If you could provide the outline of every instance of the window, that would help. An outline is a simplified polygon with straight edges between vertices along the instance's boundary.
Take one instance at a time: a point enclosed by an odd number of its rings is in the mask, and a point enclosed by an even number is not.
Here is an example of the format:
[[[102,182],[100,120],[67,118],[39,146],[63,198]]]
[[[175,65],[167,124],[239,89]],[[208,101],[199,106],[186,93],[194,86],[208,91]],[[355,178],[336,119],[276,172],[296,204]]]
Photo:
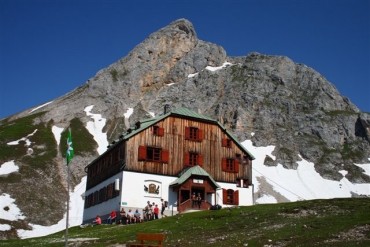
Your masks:
[[[161,149],[159,148],[155,148],[147,147],[147,155],[146,159],[148,160],[155,161],[160,161],[161,159]]]
[[[162,128],[158,126],[153,126],[152,131],[153,131],[153,135],[158,136],[164,136],[164,128]]]
[[[228,138],[223,138],[222,141],[222,147],[224,147],[231,148],[232,146],[232,140]]]
[[[104,188],[100,189],[99,194],[100,203],[105,201],[109,198],[106,197],[106,187],[102,187]]]
[[[95,191],[93,194],[93,205],[100,203],[99,202],[99,191]]]
[[[239,171],[239,163],[237,159],[229,158],[223,158],[222,161],[222,171],[229,172],[238,173]]]
[[[87,199],[85,199],[85,208],[89,208],[89,207],[93,206],[93,194],[89,194],[87,197]]]
[[[201,142],[203,139],[203,131],[200,129],[196,127],[185,127],[185,139],[188,140],[196,141]]]
[[[90,207],[101,203],[115,197],[119,196],[119,191],[116,191],[114,188],[115,183],[112,183],[102,188],[101,189],[94,192],[85,197],[85,208],[89,208]]]
[[[189,139],[193,140],[197,140],[198,138],[198,128],[192,127],[190,127],[189,130]]]
[[[194,153],[190,153],[189,156],[189,165],[194,166],[198,163],[197,162],[198,154]]]
[[[228,205],[239,205],[239,191],[237,190],[235,191],[231,189],[223,189],[223,204]]]
[[[184,165],[187,166],[194,166],[198,165],[202,166],[203,164],[203,158],[201,154],[193,152],[187,152],[189,153],[185,153],[184,161]]]
[[[169,159],[169,151],[164,149],[160,148],[153,147],[139,146],[138,155],[138,160],[141,161],[151,161],[155,162],[168,163]]]
[[[242,179],[238,178],[236,180],[236,187],[241,187],[241,180]]]
[[[107,195],[107,199],[109,199],[113,198],[113,196],[114,184],[109,184],[106,189],[107,192],[106,197]]]
[[[234,160],[232,159],[226,159],[226,170],[229,171],[234,171]]]

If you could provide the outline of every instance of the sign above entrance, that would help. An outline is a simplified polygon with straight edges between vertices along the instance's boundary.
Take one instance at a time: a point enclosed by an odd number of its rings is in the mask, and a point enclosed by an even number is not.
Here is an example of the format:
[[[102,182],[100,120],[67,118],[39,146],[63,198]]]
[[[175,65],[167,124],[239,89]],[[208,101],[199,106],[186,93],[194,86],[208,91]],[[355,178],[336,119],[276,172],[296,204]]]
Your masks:
[[[203,184],[204,180],[203,182],[203,179],[193,179],[193,183],[199,184]]]

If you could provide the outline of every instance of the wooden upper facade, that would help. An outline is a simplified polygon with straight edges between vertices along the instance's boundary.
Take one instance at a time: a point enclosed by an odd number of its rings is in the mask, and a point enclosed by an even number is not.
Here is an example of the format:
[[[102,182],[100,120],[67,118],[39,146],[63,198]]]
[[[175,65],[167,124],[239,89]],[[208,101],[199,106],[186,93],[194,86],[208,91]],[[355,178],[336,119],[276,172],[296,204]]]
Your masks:
[[[184,169],[198,165],[210,174],[216,182],[238,183],[242,180],[244,185],[248,186],[252,181],[251,167],[253,156],[244,148],[240,144],[227,130],[216,121],[204,116],[184,108],[180,108],[155,118],[138,122],[133,129],[130,129],[109,147],[107,151],[86,167],[87,176],[87,189],[91,188],[122,170],[154,174],[177,177]]]

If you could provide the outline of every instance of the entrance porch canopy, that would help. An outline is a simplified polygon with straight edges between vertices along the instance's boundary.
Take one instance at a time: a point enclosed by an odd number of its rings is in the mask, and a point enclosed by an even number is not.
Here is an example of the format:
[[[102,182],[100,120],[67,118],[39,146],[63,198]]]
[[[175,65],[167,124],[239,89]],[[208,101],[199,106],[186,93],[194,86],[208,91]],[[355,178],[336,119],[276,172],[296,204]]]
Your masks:
[[[183,171],[181,175],[180,173],[180,177],[175,180],[168,186],[173,187],[179,186],[185,182],[192,176],[194,175],[199,176],[208,177],[210,182],[211,182],[216,189],[221,188],[213,178],[203,169],[198,165],[191,167],[186,170]]]

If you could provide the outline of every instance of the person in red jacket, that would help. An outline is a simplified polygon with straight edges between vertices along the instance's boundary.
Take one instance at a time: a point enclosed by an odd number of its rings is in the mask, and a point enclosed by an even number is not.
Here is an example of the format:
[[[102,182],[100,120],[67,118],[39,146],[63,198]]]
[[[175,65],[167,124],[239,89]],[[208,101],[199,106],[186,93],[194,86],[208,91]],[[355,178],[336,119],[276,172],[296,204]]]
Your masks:
[[[113,224],[111,223],[116,222],[116,212],[114,209],[110,214],[110,216],[108,218],[108,224]]]
[[[159,211],[158,205],[155,205],[153,212],[154,214],[154,219],[158,219]]]
[[[93,222],[93,225],[101,225],[102,222],[100,217],[98,214]]]

